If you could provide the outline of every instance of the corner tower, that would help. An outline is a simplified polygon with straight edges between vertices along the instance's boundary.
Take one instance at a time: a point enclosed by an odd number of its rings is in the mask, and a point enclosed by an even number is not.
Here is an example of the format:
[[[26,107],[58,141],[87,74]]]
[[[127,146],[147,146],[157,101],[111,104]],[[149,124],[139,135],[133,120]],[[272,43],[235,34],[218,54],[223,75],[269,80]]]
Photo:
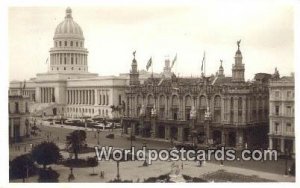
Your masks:
[[[236,51],[235,58],[235,64],[233,64],[232,69],[232,81],[235,82],[243,82],[245,81],[244,74],[245,70],[245,66],[242,62],[243,56],[242,58],[242,54],[240,50],[240,46],[241,40],[237,41],[238,50]]]
[[[133,58],[131,66],[130,75],[130,85],[138,85],[140,84],[139,79],[139,73],[137,67],[137,62],[135,58],[136,51],[134,51],[133,54]]]

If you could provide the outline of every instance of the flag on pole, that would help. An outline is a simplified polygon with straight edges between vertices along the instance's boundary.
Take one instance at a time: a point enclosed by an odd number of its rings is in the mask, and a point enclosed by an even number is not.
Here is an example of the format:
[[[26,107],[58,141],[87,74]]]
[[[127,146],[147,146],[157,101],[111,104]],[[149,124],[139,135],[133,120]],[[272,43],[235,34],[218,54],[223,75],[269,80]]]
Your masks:
[[[205,50],[204,53],[202,61],[201,70],[202,71],[203,71],[205,60]]]
[[[146,67],[147,72],[149,68],[150,68],[152,64],[152,57],[151,57],[148,62],[146,66]]]
[[[177,52],[172,62],[171,68],[173,68],[174,65],[177,59]]]
[[[48,62],[48,56],[45,63],[46,65]]]
[[[163,77],[159,82],[158,85],[159,86],[163,83],[164,79]]]
[[[25,89],[26,85],[26,80],[24,80],[23,85],[23,89]]]

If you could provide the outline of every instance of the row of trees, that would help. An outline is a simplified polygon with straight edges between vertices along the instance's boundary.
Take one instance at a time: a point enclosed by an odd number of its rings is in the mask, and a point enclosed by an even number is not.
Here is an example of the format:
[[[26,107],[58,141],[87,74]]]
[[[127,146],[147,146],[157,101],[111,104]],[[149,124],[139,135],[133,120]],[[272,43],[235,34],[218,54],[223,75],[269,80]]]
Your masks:
[[[63,159],[62,155],[60,153],[60,149],[55,143],[51,142],[42,142],[36,146],[32,149],[31,153],[22,155],[17,157],[10,162],[10,179],[18,179],[22,178],[24,182],[26,180],[24,179],[39,173],[39,182],[54,182],[58,181],[59,174],[50,168],[52,167],[47,168],[47,166],[52,164],[56,164]],[[68,152],[74,154],[74,161],[70,161],[75,163],[79,161],[78,155],[82,148],[86,146],[86,132],[82,130],[75,130],[69,134],[66,138],[66,148]],[[93,175],[94,173],[94,167],[98,165],[98,160],[94,157],[89,157],[85,162],[84,166],[93,167]],[[42,169],[39,170],[35,163],[42,166]]]
[[[56,172],[50,167],[47,170],[47,165],[53,164],[58,162],[62,157],[60,153],[60,151],[58,147],[55,143],[51,142],[42,142],[42,143],[38,145],[33,148],[31,153],[27,154],[24,154],[17,157],[10,162],[10,179],[23,179],[23,182],[25,182],[25,178],[27,178],[38,173],[39,173],[39,181],[42,182],[57,182],[58,180],[59,174]],[[36,162],[38,165],[42,165],[43,168],[40,171],[35,164]]]

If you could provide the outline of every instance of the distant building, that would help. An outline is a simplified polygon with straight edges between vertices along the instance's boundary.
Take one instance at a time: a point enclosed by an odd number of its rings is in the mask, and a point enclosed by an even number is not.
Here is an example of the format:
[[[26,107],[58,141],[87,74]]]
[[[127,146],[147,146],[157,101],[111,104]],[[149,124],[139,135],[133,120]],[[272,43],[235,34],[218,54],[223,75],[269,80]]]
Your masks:
[[[277,70],[276,70],[273,78],[269,85],[269,89],[270,99],[269,103],[270,107],[269,116],[270,120],[269,133],[269,149],[276,149],[283,153],[287,151],[291,153],[295,153],[295,134],[294,113],[295,115],[294,108],[294,91],[295,83],[294,76],[284,76],[280,78]]]
[[[254,80],[250,82],[246,82],[244,78],[245,67],[240,49],[240,44],[238,41],[238,48],[235,54],[235,62],[232,66],[232,77],[225,76],[222,62],[216,75],[193,78],[178,77],[171,72],[169,59],[165,61],[165,67],[163,72],[161,78],[150,77],[143,82],[139,82],[139,74],[137,68],[137,62],[135,58],[132,61],[132,68],[130,72],[130,85],[126,90],[126,107],[124,121],[123,131],[128,134],[130,128],[133,135],[144,137],[148,137],[164,139],[177,142],[190,142],[204,144],[222,145],[240,148],[249,147],[267,147],[268,143],[268,123],[269,105],[268,82],[271,76],[270,74],[260,73],[256,74]]]
[[[23,137],[28,137],[30,133],[29,114],[29,107],[30,99],[31,98],[20,95],[13,95],[9,96],[9,106],[8,104],[9,112],[9,141],[12,142],[17,142],[21,141]]]

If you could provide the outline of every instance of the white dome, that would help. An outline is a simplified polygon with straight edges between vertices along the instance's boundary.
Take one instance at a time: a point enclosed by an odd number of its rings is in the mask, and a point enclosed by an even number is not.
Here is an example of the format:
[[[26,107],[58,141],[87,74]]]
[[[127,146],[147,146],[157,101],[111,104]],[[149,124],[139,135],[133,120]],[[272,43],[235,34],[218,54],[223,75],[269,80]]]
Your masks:
[[[59,38],[67,38],[71,37],[73,38],[84,39],[82,30],[80,26],[74,21],[73,20],[72,16],[72,12],[71,8],[67,8],[66,11],[66,13],[65,20],[59,24],[56,28],[55,32],[54,39]]]

